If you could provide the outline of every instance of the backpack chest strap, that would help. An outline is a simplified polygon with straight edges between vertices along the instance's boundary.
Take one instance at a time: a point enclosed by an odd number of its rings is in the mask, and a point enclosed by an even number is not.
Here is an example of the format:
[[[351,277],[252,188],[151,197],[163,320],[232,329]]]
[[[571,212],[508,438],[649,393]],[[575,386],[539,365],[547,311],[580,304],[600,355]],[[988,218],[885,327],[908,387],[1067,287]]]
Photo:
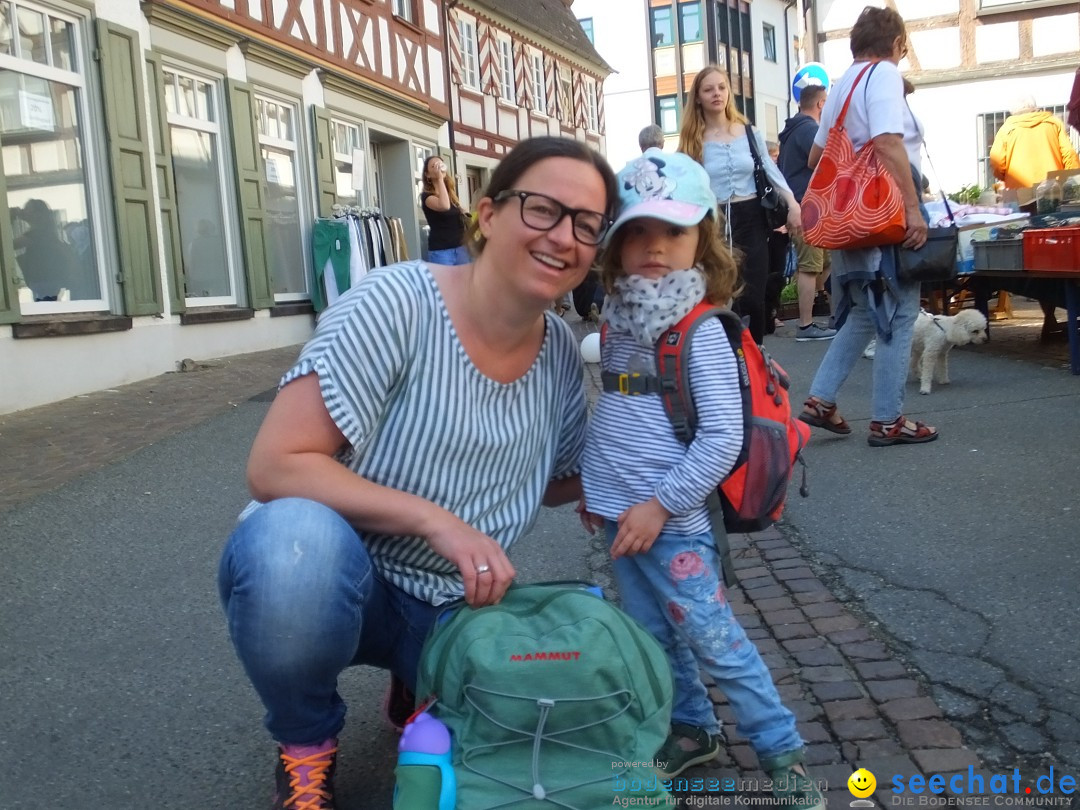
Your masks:
[[[601,373],[602,391],[611,392],[627,395],[660,394],[664,392],[663,382],[659,376],[636,373],[620,373],[604,371]]]

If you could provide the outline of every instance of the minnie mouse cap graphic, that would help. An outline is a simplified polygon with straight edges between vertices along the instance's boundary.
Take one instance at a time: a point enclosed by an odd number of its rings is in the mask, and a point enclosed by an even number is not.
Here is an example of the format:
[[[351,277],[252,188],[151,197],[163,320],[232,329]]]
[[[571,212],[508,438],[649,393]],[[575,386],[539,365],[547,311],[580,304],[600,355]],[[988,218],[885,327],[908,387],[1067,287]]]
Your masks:
[[[716,198],[711,189],[709,177],[703,166],[684,153],[667,153],[656,147],[651,147],[621,170],[617,176],[620,200],[620,212],[608,233],[608,239],[627,221],[637,218],[652,218],[680,226],[696,225],[711,213],[716,218]]]

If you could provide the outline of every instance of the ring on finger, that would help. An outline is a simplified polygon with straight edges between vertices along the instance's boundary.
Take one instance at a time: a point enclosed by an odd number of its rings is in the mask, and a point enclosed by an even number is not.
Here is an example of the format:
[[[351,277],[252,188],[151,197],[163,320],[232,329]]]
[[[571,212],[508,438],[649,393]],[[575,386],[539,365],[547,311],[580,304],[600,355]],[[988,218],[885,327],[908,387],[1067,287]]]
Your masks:
[[[485,563],[486,564],[481,564],[476,566],[476,573],[479,574],[489,573],[491,569],[489,565]]]

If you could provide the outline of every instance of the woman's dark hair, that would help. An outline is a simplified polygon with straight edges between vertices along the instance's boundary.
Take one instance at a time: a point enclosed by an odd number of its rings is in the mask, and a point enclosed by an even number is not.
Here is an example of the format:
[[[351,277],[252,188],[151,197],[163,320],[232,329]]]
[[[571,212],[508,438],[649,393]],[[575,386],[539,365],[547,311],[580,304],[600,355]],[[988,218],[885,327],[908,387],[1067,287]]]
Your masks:
[[[585,143],[568,138],[543,136],[527,139],[519,142],[498,164],[481,196],[494,199],[500,192],[514,188],[520,177],[536,164],[550,158],[567,158],[580,161],[594,167],[603,179],[606,195],[605,215],[612,219],[618,204],[618,189],[615,174],[605,159]],[[479,231],[477,218],[473,218],[466,232],[465,242],[474,255],[481,254],[487,240]]]
[[[885,59],[893,54],[895,40],[899,37],[903,44],[907,36],[906,27],[903,19],[896,10],[889,8],[880,8],[867,6],[860,14],[851,32],[850,43],[851,52],[854,58],[875,57]]]

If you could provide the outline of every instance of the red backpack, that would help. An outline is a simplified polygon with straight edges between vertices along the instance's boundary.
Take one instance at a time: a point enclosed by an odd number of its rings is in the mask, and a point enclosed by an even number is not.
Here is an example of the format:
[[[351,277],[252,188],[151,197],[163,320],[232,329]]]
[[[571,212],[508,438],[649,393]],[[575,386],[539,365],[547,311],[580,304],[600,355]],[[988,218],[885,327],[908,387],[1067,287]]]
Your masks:
[[[721,320],[737,363],[743,414],[743,443],[734,467],[706,502],[715,527],[720,514],[727,532],[752,532],[766,529],[781,517],[795,462],[804,466],[800,495],[808,495],[802,451],[810,436],[809,426],[792,417],[788,392],[789,380],[781,366],[762,349],[736,313],[703,301],[659,337],[656,352],[657,377],[601,372],[603,390],[626,394],[659,393],[678,441],[689,445],[696,429],[696,413],[689,394],[689,348],[696,329],[712,317]],[[725,561],[724,567],[726,579],[732,567]],[[606,337],[606,324],[601,331],[601,345]]]

